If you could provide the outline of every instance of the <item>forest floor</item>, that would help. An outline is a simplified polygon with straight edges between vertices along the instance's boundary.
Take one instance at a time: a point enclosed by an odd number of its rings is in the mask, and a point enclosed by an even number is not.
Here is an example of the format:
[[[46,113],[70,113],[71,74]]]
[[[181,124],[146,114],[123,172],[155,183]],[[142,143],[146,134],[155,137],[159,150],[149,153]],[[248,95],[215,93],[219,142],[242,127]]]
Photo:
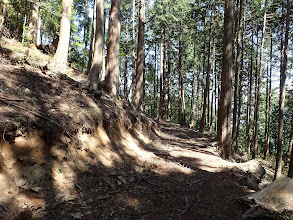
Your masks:
[[[47,57],[42,61],[42,55],[35,49],[28,48],[18,54],[11,48],[15,43],[8,44],[1,48],[0,73],[0,127],[1,135],[0,148],[0,219],[144,219],[241,219],[247,207],[237,199],[255,191],[248,189],[246,175],[235,175],[231,170],[237,163],[222,160],[218,152],[215,139],[212,135],[200,133],[192,129],[167,122],[157,121],[136,112],[119,100],[103,95],[99,97],[81,87],[79,72],[70,69],[70,74],[63,74],[45,69]],[[34,53],[38,54],[39,60],[34,61]]]

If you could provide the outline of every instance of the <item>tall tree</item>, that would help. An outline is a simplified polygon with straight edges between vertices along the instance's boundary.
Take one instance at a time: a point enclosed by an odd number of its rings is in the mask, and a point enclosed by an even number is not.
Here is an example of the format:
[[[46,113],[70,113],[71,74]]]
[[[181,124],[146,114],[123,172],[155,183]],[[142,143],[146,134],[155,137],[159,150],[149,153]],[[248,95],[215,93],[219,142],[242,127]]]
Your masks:
[[[261,40],[261,50],[260,55],[259,70],[259,74],[257,78],[256,93],[255,109],[254,114],[254,145],[252,158],[256,158],[256,154],[257,155],[259,150],[258,143],[258,138],[259,118],[259,113],[260,99],[260,95],[261,83],[263,72],[263,58],[264,44],[266,28],[267,10],[267,0],[265,2],[264,10],[263,23],[262,35]]]
[[[136,78],[136,82],[134,98],[134,104],[136,108],[143,112],[144,108],[144,57],[145,59],[144,51],[145,53],[144,46],[144,33],[145,13],[145,0],[140,0],[140,5],[139,26],[138,38],[137,55],[137,59]]]
[[[131,85],[132,95],[132,100],[134,99],[135,91],[135,75],[136,71],[135,54],[135,14],[136,4],[136,0],[133,0],[132,3],[133,3],[132,8],[132,81]]]
[[[3,29],[3,25],[5,21],[6,9],[8,2],[8,0],[1,0],[0,2],[1,6],[0,11],[0,38],[2,37]]]
[[[250,136],[251,118],[251,99],[252,93],[253,75],[253,49],[254,35],[252,31],[251,36],[251,40],[250,59],[250,68],[249,72],[248,89],[247,101],[246,118],[246,133],[245,144],[245,148],[247,151],[248,155],[250,155],[250,143],[251,139]]]
[[[96,0],[95,3],[95,10],[96,14],[95,19],[95,31],[93,60],[91,66],[88,79],[89,87],[94,90],[98,90],[99,77],[101,73],[102,63],[103,57],[104,37],[104,5],[103,0]]]
[[[268,159],[269,155],[270,135],[270,130],[271,112],[271,105],[272,87],[272,65],[273,47],[273,37],[271,33],[270,38],[270,67],[268,71],[267,72],[267,79],[266,98],[266,111],[265,130],[265,141],[264,154],[264,158],[265,160]]]
[[[234,96],[233,119],[232,142],[233,149],[235,153],[238,151],[238,147],[236,143],[237,141],[237,119],[239,108],[238,110],[239,104],[241,97],[238,96],[240,88],[239,81],[241,58],[241,33],[242,11],[243,1],[241,0],[237,2],[237,18],[235,23],[236,29],[235,33],[236,37],[236,53],[235,72],[235,76],[234,85],[235,83]]]
[[[120,29],[120,0],[112,0],[111,3],[111,13],[109,17],[109,34],[107,46],[107,67],[105,79],[105,91],[112,95],[116,96],[117,97],[119,93],[119,82],[120,84],[119,75],[119,51]]]
[[[37,42],[37,33],[39,18],[39,6],[38,4],[34,2],[30,2],[31,13],[30,16],[29,22],[28,39],[31,40],[36,46]]]
[[[125,100],[128,100],[128,40],[129,42],[128,36],[129,32],[128,34],[128,17],[126,20],[126,29],[125,46],[125,60],[124,77],[124,96]]]
[[[186,120],[185,109],[185,103],[184,90],[183,79],[182,60],[183,47],[182,37],[183,31],[182,20],[180,20],[179,37],[179,48],[178,57],[179,55],[178,62],[178,69],[179,87],[178,106],[178,122],[181,124],[185,124]]]
[[[220,138],[219,143],[221,149],[223,153],[223,157],[228,160],[230,153],[230,146],[231,142],[230,138],[231,126],[231,107],[232,89],[233,67],[233,34],[234,0],[225,0],[224,25],[223,53],[222,74],[221,90],[219,108],[219,121],[218,134]]]
[[[89,72],[91,68],[92,64],[92,62],[94,54],[94,50],[96,31],[96,14],[97,2],[98,1],[94,0],[93,17],[92,25],[91,40],[90,45],[88,58],[88,62],[87,71]]]
[[[70,33],[71,13],[72,6],[73,0],[62,0],[62,16],[60,26],[60,33],[58,45],[56,53],[54,57],[54,59],[53,64],[58,68],[62,70],[66,68],[67,63],[68,59],[68,53],[69,47]]]
[[[287,62],[288,58],[287,57],[288,53],[287,48],[288,50],[289,28],[290,23],[289,25],[290,9],[290,2],[291,1],[287,0],[286,14],[285,25],[284,23],[285,29],[285,39],[282,47],[281,56],[280,78],[280,86],[279,107],[279,116],[278,123],[279,121],[278,134],[277,152],[276,159],[276,163],[275,174],[274,178],[276,179],[280,177],[281,176],[282,164],[282,140],[283,136],[284,120],[283,116],[284,114],[285,102],[286,80]]]
[[[162,23],[161,25],[161,33],[160,50],[160,84],[159,88],[160,92],[159,112],[159,117],[160,119],[164,119],[165,117],[165,101],[164,86],[164,77],[163,68],[164,62],[163,58],[164,54],[164,28]]]

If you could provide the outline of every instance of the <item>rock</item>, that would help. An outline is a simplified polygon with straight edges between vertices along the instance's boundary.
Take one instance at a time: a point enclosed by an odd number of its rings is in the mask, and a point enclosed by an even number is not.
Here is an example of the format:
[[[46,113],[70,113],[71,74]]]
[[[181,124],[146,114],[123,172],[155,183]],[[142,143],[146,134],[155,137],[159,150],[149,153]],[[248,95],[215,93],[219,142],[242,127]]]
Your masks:
[[[81,219],[82,215],[82,213],[80,212],[76,212],[78,213],[71,214],[74,219]]]
[[[26,184],[27,184],[27,180],[23,179],[19,179],[21,180],[17,181],[16,185],[21,188],[22,187]]]
[[[24,179],[19,179],[21,180],[18,180],[16,184],[19,188],[24,189],[30,189],[30,185],[28,181]]]
[[[32,187],[31,190],[37,193],[40,193],[42,191],[42,187]]]
[[[30,91],[31,90],[27,88],[25,89],[24,90],[25,93],[29,93]]]

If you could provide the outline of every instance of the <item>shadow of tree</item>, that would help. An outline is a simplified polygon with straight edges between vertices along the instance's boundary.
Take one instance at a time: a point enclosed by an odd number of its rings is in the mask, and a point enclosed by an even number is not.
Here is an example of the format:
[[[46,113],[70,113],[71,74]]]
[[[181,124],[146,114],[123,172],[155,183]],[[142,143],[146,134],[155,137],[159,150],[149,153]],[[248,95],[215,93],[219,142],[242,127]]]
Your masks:
[[[0,218],[8,219],[15,216],[15,212],[27,210],[33,214],[34,219],[69,219],[82,217],[82,219],[242,219],[243,208],[236,202],[236,198],[247,194],[241,182],[224,172],[210,172],[202,170],[196,158],[182,157],[172,157],[164,148],[156,146],[156,141],[175,146],[184,150],[188,149],[205,154],[212,154],[205,149],[208,136],[186,129],[174,127],[170,124],[162,124],[161,130],[163,134],[167,134],[170,138],[151,132],[152,122],[148,123],[148,119],[130,111],[122,109],[119,104],[107,97],[103,97],[98,100],[92,97],[91,93],[81,89],[77,82],[65,76],[59,75],[54,78],[24,69],[5,66],[0,72],[0,98],[1,107],[0,114],[0,129],[3,136],[10,140],[10,145],[4,145],[12,152],[14,160],[10,167],[16,172],[9,171],[5,175],[13,180],[16,176],[31,182],[32,186],[40,186],[43,192],[37,193],[24,189],[15,194],[18,198],[24,198],[26,206],[22,207],[17,206],[17,198],[12,198],[12,204],[8,209],[8,214],[0,215]],[[89,148],[85,148],[81,143],[82,139],[76,137],[76,134],[94,136],[98,126],[103,126],[109,138],[108,150],[119,156],[111,158],[111,165],[107,166],[97,159],[98,155]],[[38,137],[44,141],[42,149],[37,153],[38,144],[30,144],[33,138],[26,136],[27,145],[20,145],[16,138],[25,136],[29,130],[39,130]],[[140,156],[138,152],[130,152],[129,147],[125,141],[127,137],[132,139],[138,150],[146,154],[153,155],[150,161]],[[152,134],[153,142],[146,142],[135,130],[146,130]],[[101,150],[96,152],[107,154],[103,150],[107,146],[93,146]],[[41,156],[39,163],[32,160],[33,155]],[[4,162],[0,170],[8,169],[8,165]],[[24,154],[29,157],[28,161],[21,159]],[[1,156],[5,160],[4,153],[7,151],[2,149]],[[9,203],[0,197],[0,203]],[[182,172],[187,167],[190,172]],[[62,193],[61,188],[68,191]],[[21,100],[16,103],[15,98]]]

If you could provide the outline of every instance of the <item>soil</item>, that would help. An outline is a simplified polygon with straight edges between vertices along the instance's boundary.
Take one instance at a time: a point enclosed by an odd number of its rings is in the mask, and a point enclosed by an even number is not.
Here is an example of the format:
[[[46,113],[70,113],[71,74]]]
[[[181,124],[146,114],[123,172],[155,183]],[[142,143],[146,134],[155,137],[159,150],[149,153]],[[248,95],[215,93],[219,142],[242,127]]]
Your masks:
[[[86,90],[79,79],[79,72],[71,70],[71,75],[52,71],[32,64],[29,58],[20,63],[11,58],[14,51],[2,48],[0,67],[0,129],[1,133],[0,190],[0,219],[168,219],[242,219],[242,215],[248,209],[237,199],[252,192],[246,185],[246,178],[241,175],[233,175],[228,171],[236,164],[221,159],[213,135],[203,134],[183,126],[153,119],[135,111],[127,103],[106,95]]]

